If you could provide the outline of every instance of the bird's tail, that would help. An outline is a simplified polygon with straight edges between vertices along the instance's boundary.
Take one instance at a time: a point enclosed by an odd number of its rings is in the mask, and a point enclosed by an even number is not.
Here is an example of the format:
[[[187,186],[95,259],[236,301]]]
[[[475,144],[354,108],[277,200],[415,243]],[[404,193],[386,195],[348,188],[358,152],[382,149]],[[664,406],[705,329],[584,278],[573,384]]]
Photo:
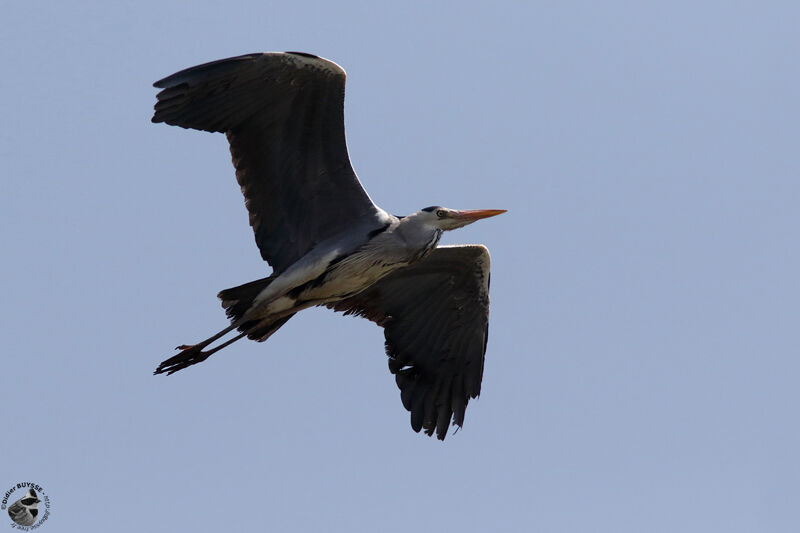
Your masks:
[[[223,290],[218,293],[218,297],[221,301],[228,317],[232,323],[238,322],[252,306],[255,299],[278,275],[273,275],[268,277],[249,282],[239,286]],[[290,319],[295,314],[292,314],[271,322],[256,319],[243,322],[237,326],[238,331],[246,333],[248,338],[261,342],[265,340]]]
[[[277,276],[273,275],[268,277],[249,282],[239,286],[220,291],[217,296],[220,299],[227,316],[234,322],[242,318],[247,311],[251,308],[254,300]]]

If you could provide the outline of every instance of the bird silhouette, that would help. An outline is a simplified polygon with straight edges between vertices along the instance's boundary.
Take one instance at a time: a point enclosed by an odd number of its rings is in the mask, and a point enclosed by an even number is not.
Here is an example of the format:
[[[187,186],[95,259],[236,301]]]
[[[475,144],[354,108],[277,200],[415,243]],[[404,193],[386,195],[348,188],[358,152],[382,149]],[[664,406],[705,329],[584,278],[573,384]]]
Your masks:
[[[38,503],[41,501],[33,489],[29,489],[26,496],[14,502],[8,508],[8,513],[11,519],[18,525],[26,527],[34,524],[38,515]]]

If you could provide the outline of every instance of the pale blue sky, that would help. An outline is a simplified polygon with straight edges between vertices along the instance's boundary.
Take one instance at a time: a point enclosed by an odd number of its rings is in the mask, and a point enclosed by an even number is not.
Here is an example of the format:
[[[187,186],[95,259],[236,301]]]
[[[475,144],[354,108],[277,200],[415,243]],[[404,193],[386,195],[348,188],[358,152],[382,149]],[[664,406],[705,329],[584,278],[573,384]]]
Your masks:
[[[51,518],[40,531],[293,531],[794,532],[800,530],[799,314],[800,82],[800,9],[795,2],[435,2],[394,4],[374,2],[139,2],[109,6],[109,2],[12,2],[3,8],[0,155],[2,174],[2,368],[0,375],[5,429],[0,446],[0,489],[22,480],[44,485],[52,501]],[[375,202],[399,215],[436,203],[456,208],[506,208],[509,213],[448,235],[445,242],[485,243],[493,253],[492,312],[482,397],[468,406],[465,428],[442,443],[413,433],[383,353],[382,331],[367,321],[315,309],[295,318],[265,344],[240,342],[201,365],[167,378],[150,374],[176,344],[196,342],[227,324],[216,291],[265,275],[234,177],[225,137],[150,124],[155,80],[194,63],[268,49],[308,51],[332,59],[348,70],[347,133],[353,164]]]

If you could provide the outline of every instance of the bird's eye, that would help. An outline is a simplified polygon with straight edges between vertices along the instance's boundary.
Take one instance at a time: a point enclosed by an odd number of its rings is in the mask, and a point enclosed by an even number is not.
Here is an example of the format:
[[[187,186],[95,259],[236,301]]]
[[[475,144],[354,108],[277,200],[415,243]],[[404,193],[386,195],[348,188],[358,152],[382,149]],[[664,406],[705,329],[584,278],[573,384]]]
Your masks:
[[[436,211],[437,218],[443,218],[446,216],[446,212],[444,210],[440,210]]]

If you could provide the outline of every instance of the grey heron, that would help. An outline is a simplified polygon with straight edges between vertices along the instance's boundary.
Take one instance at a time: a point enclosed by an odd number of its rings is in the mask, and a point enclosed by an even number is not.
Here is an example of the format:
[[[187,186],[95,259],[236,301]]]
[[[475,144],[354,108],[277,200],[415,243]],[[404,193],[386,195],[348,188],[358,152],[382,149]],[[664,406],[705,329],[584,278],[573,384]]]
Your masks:
[[[343,112],[345,85],[345,71],[333,62],[304,52],[250,54],[216,61],[183,70],[154,83],[159,90],[153,122],[226,134],[260,256],[272,266],[272,275],[218,293],[231,324],[199,344],[178,346],[180,353],[160,363],[154,374],[171,374],[201,361],[244,336],[263,342],[299,311],[317,305],[370,319],[384,328],[386,352],[413,429],[444,439],[451,422],[461,428],[467,403],[480,392],[488,329],[489,299],[489,252],[481,245],[437,247],[442,233],[506,211],[502,210],[456,210],[438,206],[428,207],[404,217],[393,216],[374,204],[361,185],[351,165],[345,141]],[[239,333],[224,342],[220,341],[235,329]]]

